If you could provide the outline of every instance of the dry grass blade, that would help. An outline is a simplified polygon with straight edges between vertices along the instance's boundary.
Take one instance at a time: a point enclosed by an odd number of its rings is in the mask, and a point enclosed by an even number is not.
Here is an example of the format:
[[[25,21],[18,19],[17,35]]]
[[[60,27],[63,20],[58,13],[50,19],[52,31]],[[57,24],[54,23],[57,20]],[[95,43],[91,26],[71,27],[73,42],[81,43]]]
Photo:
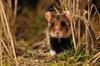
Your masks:
[[[73,6],[73,11],[72,12],[74,16],[75,14],[75,9],[76,11],[75,6],[75,0],[73,0],[73,4],[72,2]]]
[[[75,51],[77,52],[77,48],[75,39],[74,28],[72,22],[70,22],[71,26],[72,37],[74,46]]]
[[[0,66],[2,66],[2,49],[1,40],[0,43]],[[2,33],[2,27],[0,25],[0,38],[2,35],[1,36]],[[1,6],[0,9],[1,10]],[[1,0],[0,1],[1,3]],[[1,14],[1,11],[0,12]],[[0,14],[0,16],[1,16],[1,15]],[[1,24],[1,23],[0,22],[0,24]]]
[[[3,40],[0,38],[0,40],[2,44],[2,45],[5,49],[8,54],[11,58],[12,59],[14,60],[12,55],[9,51],[9,50]]]
[[[92,63],[96,62],[98,58],[99,60],[100,56],[100,52],[98,52],[98,53],[94,55],[92,59],[89,60],[90,63],[92,60]]]
[[[2,66],[2,49],[1,40],[0,43],[0,66]]]
[[[9,39],[9,38],[5,24],[2,12],[1,10],[1,15],[0,13],[1,19],[2,31],[0,32],[4,33],[6,38]],[[8,49],[5,43],[2,38],[3,38],[1,33],[0,40],[6,50],[9,54],[8,55],[13,58],[12,55],[12,54],[9,48]]]
[[[91,61],[93,62],[90,64],[92,64],[96,63],[99,58],[100,60],[100,53],[99,56],[98,56],[93,60],[95,61]]]
[[[89,49],[88,51],[89,47],[89,35],[88,30],[90,19],[90,10],[89,3],[90,5],[90,0],[88,0],[88,21],[86,23],[86,55],[90,56],[89,55]],[[88,62],[88,58],[87,57],[86,62]]]
[[[17,10],[17,1],[19,0],[15,0],[14,6],[14,10],[13,21],[13,26],[15,21],[16,20]]]
[[[6,31],[7,29],[7,33],[9,37],[9,39],[11,46],[13,54],[12,58],[13,57],[14,57],[15,63],[16,66],[18,66],[18,64],[15,52],[14,43],[11,32],[10,33],[9,23],[8,25],[9,21],[7,19],[7,15],[5,13],[4,7],[1,1],[0,3],[1,11],[0,15],[1,13],[1,18],[2,20],[3,18],[2,23],[5,24],[6,29],[5,27]],[[8,52],[7,48],[6,49]]]
[[[99,17],[100,19],[100,15],[95,5],[93,3],[91,6],[90,15],[92,12],[93,6],[95,10],[94,16],[97,12],[97,14]]]
[[[63,0],[59,0],[60,2],[61,7],[62,11],[64,11],[63,2]]]
[[[58,14],[60,14],[56,7],[54,5],[53,7],[54,9],[57,13]]]

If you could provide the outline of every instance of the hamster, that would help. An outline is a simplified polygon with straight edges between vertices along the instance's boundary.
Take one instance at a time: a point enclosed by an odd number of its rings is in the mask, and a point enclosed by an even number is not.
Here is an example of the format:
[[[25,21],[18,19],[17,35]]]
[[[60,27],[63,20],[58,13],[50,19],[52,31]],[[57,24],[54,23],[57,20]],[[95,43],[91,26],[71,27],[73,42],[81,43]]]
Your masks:
[[[51,55],[55,55],[61,52],[62,52],[67,49],[71,49],[72,48],[71,41],[71,31],[70,26],[71,28],[69,17],[70,17],[69,12],[64,13],[60,14],[56,14],[52,12],[49,12],[49,11],[45,13],[45,19],[46,19],[48,24],[47,31],[47,35],[48,43],[50,46],[50,51]]]

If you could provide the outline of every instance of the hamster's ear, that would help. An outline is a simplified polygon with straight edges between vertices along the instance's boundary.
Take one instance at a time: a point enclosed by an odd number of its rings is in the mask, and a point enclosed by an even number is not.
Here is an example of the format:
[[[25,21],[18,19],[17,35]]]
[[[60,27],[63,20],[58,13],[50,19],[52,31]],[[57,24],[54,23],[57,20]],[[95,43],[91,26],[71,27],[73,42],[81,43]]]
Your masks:
[[[70,20],[71,19],[71,15],[69,10],[63,12],[65,17],[65,18]]]
[[[52,18],[52,12],[48,11],[44,14],[46,21],[47,19],[48,24],[51,20]]]

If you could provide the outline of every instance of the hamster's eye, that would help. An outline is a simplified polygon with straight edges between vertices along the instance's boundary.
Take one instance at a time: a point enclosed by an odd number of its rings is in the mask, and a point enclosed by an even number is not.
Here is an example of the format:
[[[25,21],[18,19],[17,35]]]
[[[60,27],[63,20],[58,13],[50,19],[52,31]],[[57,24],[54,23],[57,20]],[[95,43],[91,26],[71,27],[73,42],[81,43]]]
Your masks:
[[[51,27],[55,26],[54,25],[54,22],[51,22]]]
[[[61,24],[63,27],[67,25],[66,24],[63,20],[61,23]]]

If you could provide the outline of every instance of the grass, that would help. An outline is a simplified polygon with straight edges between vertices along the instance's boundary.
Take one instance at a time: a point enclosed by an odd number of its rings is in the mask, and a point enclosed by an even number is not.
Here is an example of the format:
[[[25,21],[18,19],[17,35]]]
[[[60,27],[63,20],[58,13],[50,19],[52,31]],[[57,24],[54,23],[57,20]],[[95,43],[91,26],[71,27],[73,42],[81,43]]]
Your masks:
[[[10,62],[10,58],[12,61],[14,61],[15,65],[18,66],[17,58],[16,59],[15,48],[14,48],[14,40],[11,33],[10,27],[9,27],[9,21],[8,18],[9,16],[8,17],[4,9],[4,5],[2,1],[0,1],[0,7],[1,9],[0,9],[1,11],[0,11],[0,20],[1,20],[1,26],[2,26],[2,29],[1,30],[0,42],[1,42],[1,45],[2,47],[1,47],[1,54],[0,54],[1,55],[0,58],[1,58],[1,61],[0,62],[1,64],[0,64],[2,66],[3,63],[3,60],[2,59],[4,58],[4,59],[6,59],[5,61],[8,61],[9,64],[13,64]],[[15,9],[15,11],[14,11],[14,19],[16,15],[16,9]],[[3,54],[7,56],[7,58],[2,56]],[[15,7],[16,8],[17,5]],[[5,35],[3,36],[3,34]],[[8,52],[6,53],[6,52]],[[6,55],[6,54],[8,54]],[[8,1],[9,2],[9,1]],[[15,2],[16,3],[16,2]],[[5,49],[6,49],[6,50]],[[8,56],[7,55],[8,55]],[[9,58],[9,59],[8,59]],[[9,60],[9,61],[8,60]]]
[[[100,57],[98,55],[100,54],[98,53],[94,55],[92,54],[88,56],[88,55],[85,54],[85,49],[83,49],[81,52],[80,49],[76,55],[75,52],[73,52],[72,50],[68,50],[64,52],[64,53],[57,56],[57,57],[55,61],[50,62],[50,66],[55,66],[56,65],[56,66],[88,66],[89,65],[90,66],[91,64],[94,64],[93,66],[97,66],[97,63],[99,65],[99,61],[97,61],[97,59],[99,59]],[[89,60],[86,61],[86,58],[88,58]],[[92,59],[95,59],[95,60]],[[98,58],[96,59],[96,58]],[[91,61],[92,60],[92,61]],[[96,60],[96,61],[95,61]]]
[[[88,36],[88,35],[92,36],[89,33],[88,25],[90,25],[91,17],[90,18],[91,10],[93,6],[91,8],[88,12],[88,19],[84,16],[86,15],[81,15],[81,13],[79,7],[79,0],[60,0],[60,4],[62,5],[57,4],[57,6],[54,6],[55,11],[59,14],[61,10],[62,11],[64,11],[69,10],[71,13],[71,20],[73,16],[78,15],[80,17],[86,18],[87,21],[83,21],[86,23],[86,28],[87,28],[85,37],[86,43],[80,42],[80,38],[78,35],[78,39],[79,41],[77,44],[75,40],[76,37],[74,33],[75,33],[74,30],[73,25],[71,22],[72,38],[74,44],[74,48],[70,50],[66,50],[63,52],[59,54],[54,58],[52,59],[48,59],[48,52],[44,50],[47,50],[47,47],[44,47],[44,46],[46,42],[44,40],[44,43],[40,43],[39,48],[35,49],[33,49],[32,44],[34,43],[28,42],[20,39],[19,42],[15,40],[15,37],[13,33],[15,33],[10,27],[17,25],[15,23],[17,15],[17,0],[15,0],[14,6],[15,4],[14,11],[12,11],[12,7],[11,4],[12,0],[7,0],[7,5],[11,6],[10,7],[10,10],[6,5],[5,9],[6,8],[9,10],[4,10],[4,5],[2,1],[3,0],[0,0],[0,66],[22,66],[26,64],[24,63],[28,63],[25,65],[30,66],[30,64],[33,64],[33,66],[36,62],[37,66],[38,66],[42,64],[49,66],[99,66],[100,64],[100,49],[95,48],[97,47],[90,48],[90,44],[88,42],[89,37]],[[34,33],[32,30],[32,32],[30,31],[31,34],[38,39],[36,39],[37,44],[40,40],[40,36],[43,36],[44,32],[43,32],[44,27],[44,23],[39,24],[41,23],[39,22],[43,22],[45,21],[43,15],[39,14],[37,17],[37,18],[36,22],[31,23],[34,24],[32,28],[30,29],[34,29]],[[22,55],[21,56],[17,56],[16,54],[15,47],[17,47],[22,51]],[[100,15],[98,13],[96,9],[96,15],[99,15],[96,17],[92,17],[95,19],[96,18],[100,19]],[[31,14],[29,11],[27,16],[26,14],[27,17],[31,16]],[[92,42],[92,46],[96,45],[97,43],[93,44],[95,43]],[[24,64],[20,65],[22,61],[23,63]],[[99,32],[100,28],[97,28]],[[16,44],[21,44],[17,46],[16,45]],[[13,25],[8,25],[11,23]],[[91,41],[94,41],[92,39],[91,37]],[[98,19],[97,23],[99,21]],[[78,33],[79,35],[81,34],[79,33]],[[95,22],[94,20],[92,21]],[[60,6],[60,10],[59,9]],[[42,27],[43,29],[41,29]],[[31,45],[29,44],[31,43]],[[43,44],[43,48],[42,46]],[[88,7],[89,9],[89,6]],[[8,13],[10,14],[7,14]],[[10,19],[12,20],[9,20]],[[28,29],[27,30],[28,32]]]

